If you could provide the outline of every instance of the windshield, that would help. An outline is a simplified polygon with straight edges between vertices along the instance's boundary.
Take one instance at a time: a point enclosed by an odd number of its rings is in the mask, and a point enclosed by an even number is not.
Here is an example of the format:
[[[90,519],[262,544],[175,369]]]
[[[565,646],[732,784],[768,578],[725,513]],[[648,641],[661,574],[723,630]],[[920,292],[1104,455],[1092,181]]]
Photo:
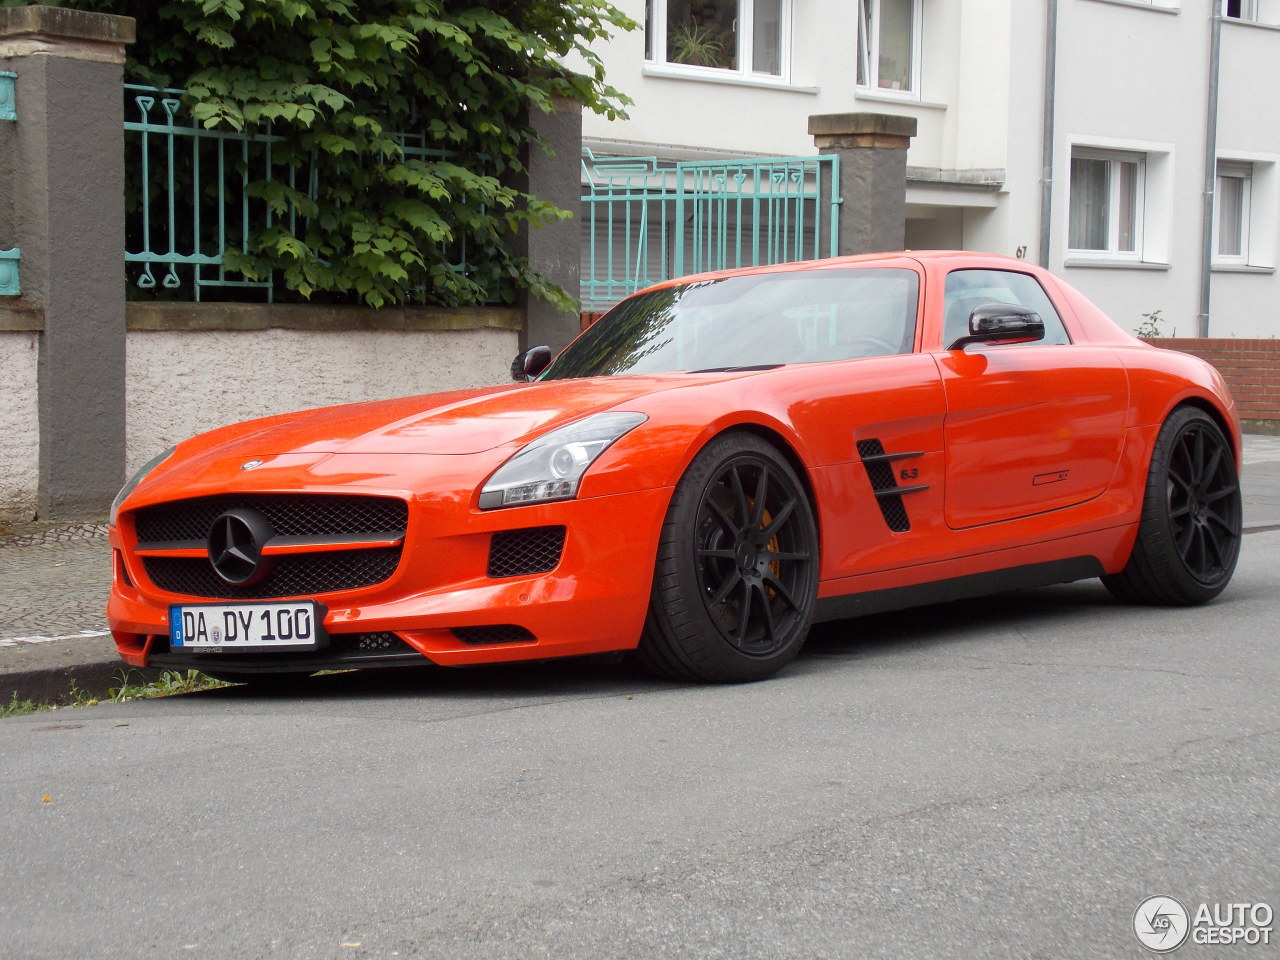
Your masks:
[[[849,269],[810,270],[750,275],[702,281],[640,293],[618,304],[565,349],[540,380],[612,375],[755,368],[907,353],[913,350],[918,292],[918,277],[911,269]]]

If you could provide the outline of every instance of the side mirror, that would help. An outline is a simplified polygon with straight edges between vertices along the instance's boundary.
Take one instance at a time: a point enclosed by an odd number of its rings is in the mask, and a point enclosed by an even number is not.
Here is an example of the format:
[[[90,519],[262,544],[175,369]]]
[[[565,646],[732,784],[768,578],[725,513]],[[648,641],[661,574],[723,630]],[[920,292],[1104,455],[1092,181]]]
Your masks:
[[[553,358],[550,348],[545,345],[540,345],[529,348],[518,355],[511,364],[511,378],[517,382],[531,382],[549,366]]]
[[[1018,343],[1035,341],[1045,338],[1044,322],[1038,313],[1022,305],[992,302],[976,306],[969,316],[969,335],[959,338],[948,346],[948,350],[962,349],[972,343]]]

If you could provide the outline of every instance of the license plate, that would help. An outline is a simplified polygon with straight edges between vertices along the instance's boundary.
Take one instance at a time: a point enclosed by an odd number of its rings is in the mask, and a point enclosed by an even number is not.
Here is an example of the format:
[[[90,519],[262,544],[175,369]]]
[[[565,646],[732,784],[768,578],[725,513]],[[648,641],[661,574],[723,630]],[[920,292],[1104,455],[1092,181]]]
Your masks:
[[[169,608],[171,649],[204,652],[231,650],[263,650],[286,651],[316,650],[324,638],[322,609],[313,600],[278,603],[174,605]]]

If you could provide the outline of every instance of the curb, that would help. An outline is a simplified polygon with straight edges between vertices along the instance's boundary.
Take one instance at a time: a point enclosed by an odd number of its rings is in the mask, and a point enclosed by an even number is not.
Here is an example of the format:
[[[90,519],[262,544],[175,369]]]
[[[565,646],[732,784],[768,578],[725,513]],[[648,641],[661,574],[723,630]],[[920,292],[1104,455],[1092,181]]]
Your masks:
[[[72,688],[94,697],[104,698],[108,689],[122,685],[121,672],[127,670],[144,682],[160,678],[161,671],[150,669],[143,670],[128,667],[122,661],[82,663],[54,669],[42,668],[0,675],[0,702],[7,704],[14,696],[19,701],[31,700],[40,703],[66,704],[70,702]]]

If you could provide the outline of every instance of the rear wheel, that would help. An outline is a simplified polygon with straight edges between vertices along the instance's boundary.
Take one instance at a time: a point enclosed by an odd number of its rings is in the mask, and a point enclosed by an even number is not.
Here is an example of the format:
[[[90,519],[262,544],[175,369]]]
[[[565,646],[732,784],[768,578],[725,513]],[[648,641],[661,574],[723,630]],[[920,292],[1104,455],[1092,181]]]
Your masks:
[[[1120,573],[1102,578],[1105,585],[1117,598],[1130,602],[1178,605],[1201,604],[1220,594],[1231,578],[1238,558],[1242,528],[1242,506],[1235,459],[1231,446],[1216,422],[1200,409],[1182,406],[1162,426],[1153,451],[1138,534],[1128,563]]]
[[[709,682],[738,682],[762,679],[779,671],[799,652],[810,626],[816,593],[818,562],[818,540],[811,505],[797,474],[773,446],[752,434],[733,432],[715,439],[695,458],[677,486],[662,530],[648,615],[639,654],[654,672],[676,679]]]

